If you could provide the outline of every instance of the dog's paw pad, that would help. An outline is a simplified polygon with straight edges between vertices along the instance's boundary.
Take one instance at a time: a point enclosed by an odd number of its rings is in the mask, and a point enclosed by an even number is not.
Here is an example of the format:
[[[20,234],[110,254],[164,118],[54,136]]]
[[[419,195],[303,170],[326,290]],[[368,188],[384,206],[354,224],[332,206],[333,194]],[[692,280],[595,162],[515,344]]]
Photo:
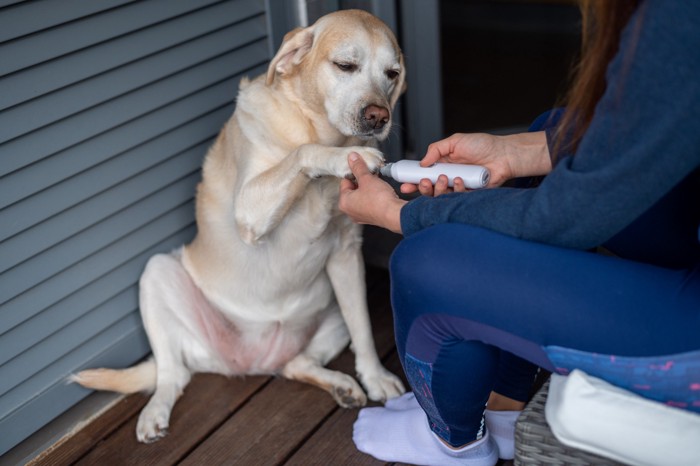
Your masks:
[[[356,393],[356,391],[351,389],[347,389],[342,387],[334,387],[333,392],[333,396],[340,406],[346,408],[358,408],[364,406],[366,403],[366,397],[363,392]]]

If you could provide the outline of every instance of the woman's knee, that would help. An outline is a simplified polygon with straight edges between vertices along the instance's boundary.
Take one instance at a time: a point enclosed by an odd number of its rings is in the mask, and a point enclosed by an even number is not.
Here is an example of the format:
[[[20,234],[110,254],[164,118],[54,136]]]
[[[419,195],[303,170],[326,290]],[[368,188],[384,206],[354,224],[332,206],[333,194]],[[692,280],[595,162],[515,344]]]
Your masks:
[[[459,224],[443,224],[426,229],[403,240],[394,251],[390,263],[390,271],[392,286],[392,301],[397,321],[410,322],[418,316],[427,313],[445,310],[445,301],[451,302],[451,296],[456,295],[455,288],[461,289],[461,293],[470,293],[463,287],[470,282],[470,275],[477,274],[480,260],[477,256],[484,253],[475,251],[483,248],[483,241],[479,239],[479,229]]]
[[[502,242],[515,239],[481,228],[460,224],[441,224],[426,229],[402,240],[392,255],[390,263],[390,273],[393,282],[403,287],[424,287],[429,282],[456,276],[466,279],[470,273],[479,273],[480,264],[498,254]]]
[[[431,267],[435,265],[434,259],[436,254],[442,255],[446,252],[458,246],[480,230],[476,227],[460,224],[440,224],[428,228],[403,239],[396,248],[391,259],[392,271],[400,272],[413,268],[417,264],[423,264]]]

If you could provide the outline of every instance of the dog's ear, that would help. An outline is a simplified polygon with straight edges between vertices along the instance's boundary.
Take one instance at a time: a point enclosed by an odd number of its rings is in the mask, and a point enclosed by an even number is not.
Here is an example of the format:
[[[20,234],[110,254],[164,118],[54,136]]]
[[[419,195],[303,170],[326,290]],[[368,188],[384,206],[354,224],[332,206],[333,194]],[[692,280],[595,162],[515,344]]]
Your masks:
[[[406,76],[406,69],[403,54],[400,54],[400,63],[401,71],[398,78],[390,97],[390,105],[392,109],[393,109],[399,98],[407,89]]]
[[[290,73],[295,66],[297,66],[310,51],[313,43],[313,33],[311,27],[305,28],[297,28],[287,33],[284,37],[283,42],[278,51],[271,61],[268,68],[266,78],[266,85],[272,84],[277,73],[282,75]]]

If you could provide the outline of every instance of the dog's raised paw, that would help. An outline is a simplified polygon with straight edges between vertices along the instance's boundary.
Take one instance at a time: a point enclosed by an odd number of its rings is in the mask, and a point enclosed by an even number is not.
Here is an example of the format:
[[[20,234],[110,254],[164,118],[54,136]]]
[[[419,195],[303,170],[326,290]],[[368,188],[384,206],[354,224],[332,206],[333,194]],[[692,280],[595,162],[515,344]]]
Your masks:
[[[338,177],[354,180],[354,176],[347,161],[347,156],[352,152],[358,153],[362,157],[370,172],[374,174],[378,173],[380,169],[384,164],[384,157],[381,151],[370,147],[356,146],[341,148],[340,157],[334,159],[334,166],[333,170]]]
[[[377,173],[384,164],[385,161],[382,152],[376,149],[372,148],[362,148],[364,149],[356,151],[360,154],[367,165],[371,173]]]

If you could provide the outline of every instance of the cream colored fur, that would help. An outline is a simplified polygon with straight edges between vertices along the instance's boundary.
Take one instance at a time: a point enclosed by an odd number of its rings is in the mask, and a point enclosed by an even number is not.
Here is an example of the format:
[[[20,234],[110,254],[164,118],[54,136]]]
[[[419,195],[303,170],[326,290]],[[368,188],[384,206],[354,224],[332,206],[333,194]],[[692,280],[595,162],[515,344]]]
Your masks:
[[[152,256],[140,280],[140,308],[154,359],[125,370],[96,369],[81,372],[72,378],[86,387],[124,392],[153,391],[153,396],[140,414],[136,437],[145,443],[166,435],[171,409],[194,372],[213,372],[227,375],[248,374],[278,374],[325,388],[343,407],[363,406],[367,398],[384,401],[405,391],[399,379],[382,366],[375,351],[366,303],[360,227],[338,211],[339,178],[351,176],[346,155],[355,150],[374,171],[383,163],[382,153],[372,147],[390,132],[390,113],[403,89],[405,72],[402,55],[390,30],[376,18],[362,11],[346,10],[323,17],[312,26],[289,32],[265,75],[241,83],[235,111],[206,156],[196,206],[198,233],[194,241],[175,252]],[[356,356],[356,372],[367,394],[351,376],[324,368],[326,364],[351,342]],[[367,111],[371,108],[386,110],[386,125],[377,125]]]

